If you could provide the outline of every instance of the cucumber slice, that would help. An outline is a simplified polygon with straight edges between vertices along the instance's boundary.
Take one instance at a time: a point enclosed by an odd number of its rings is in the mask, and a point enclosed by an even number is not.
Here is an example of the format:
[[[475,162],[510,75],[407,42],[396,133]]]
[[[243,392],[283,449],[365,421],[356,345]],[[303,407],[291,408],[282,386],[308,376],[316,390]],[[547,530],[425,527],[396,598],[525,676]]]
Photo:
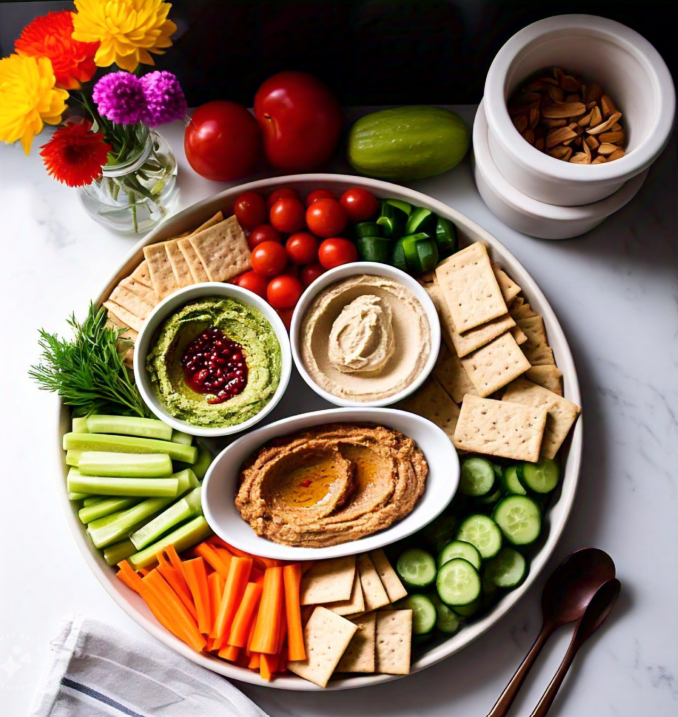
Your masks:
[[[480,597],[481,593],[481,581],[478,572],[472,564],[461,558],[456,558],[444,564],[438,573],[436,581],[436,589],[441,600],[446,604],[452,606],[467,605]]]
[[[380,215],[375,222],[380,229],[380,233],[389,238],[395,238],[403,234],[405,224],[409,211],[406,212],[389,201],[381,202]],[[396,204],[400,204],[411,209],[410,205],[393,200]]]
[[[81,474],[93,476],[143,478],[156,478],[172,476],[172,462],[169,456],[165,454],[135,454],[89,451],[84,451],[80,457],[78,468]]]
[[[196,462],[192,465],[192,469],[197,478],[201,480],[203,479],[213,459],[211,452],[207,448],[203,447],[198,455]]]
[[[107,564],[113,566],[124,560],[132,555],[136,552],[136,548],[128,538],[104,549],[103,554]]]
[[[554,490],[558,485],[560,470],[558,465],[554,460],[547,458],[543,458],[537,463],[523,462],[518,465],[517,470],[517,474],[523,486],[534,493],[545,494]]]
[[[190,446],[193,444],[193,436],[175,429],[172,432],[171,440],[172,442]]]
[[[440,552],[438,556],[438,566],[439,568],[446,563],[455,558],[461,557],[469,562],[478,570],[480,569],[482,560],[480,554],[476,548],[469,543],[456,540],[447,544]]]
[[[68,450],[66,453],[66,465],[73,467],[78,467],[80,458],[84,451],[78,450]]]
[[[80,432],[85,433],[89,432],[87,421],[88,419],[85,417],[72,417],[72,431],[77,433]]]
[[[401,200],[393,199],[387,199],[385,204],[395,208],[399,210],[408,216],[411,214],[413,207],[408,203]]]
[[[130,531],[149,520],[172,503],[173,498],[150,498],[120,513],[110,515],[88,524],[88,532],[96,548],[103,548],[113,544],[129,536]],[[114,521],[108,521],[112,516],[116,516]]]
[[[467,605],[461,606],[454,606],[453,608],[454,612],[462,617],[470,617],[476,613],[481,608],[482,602],[480,598]]]
[[[152,453],[168,454],[171,459],[191,464],[195,463],[198,451],[196,447],[165,441],[131,436],[83,433],[66,433],[63,438],[63,449],[67,451],[73,450],[147,454]]]
[[[83,500],[83,508],[106,500],[108,499],[104,497],[90,495]]]
[[[468,496],[478,497],[487,495],[491,492],[495,482],[495,474],[492,463],[482,458],[473,457],[465,460],[462,465],[459,488],[461,493]]]
[[[417,207],[412,211],[408,217],[405,228],[406,234],[413,234],[417,232],[432,230],[435,224],[435,218],[432,214],[431,210],[421,207]]]
[[[171,441],[173,429],[161,420],[137,417],[110,415],[92,415],[87,418],[87,428],[90,433],[105,434],[119,434]]]
[[[404,272],[408,272],[408,268],[403,244],[403,240],[401,237],[396,243],[393,248],[391,259],[392,265]]]
[[[455,537],[458,527],[458,519],[454,516],[447,514],[442,514],[423,529],[423,534],[424,540],[438,553]]]
[[[436,565],[433,556],[429,553],[423,550],[414,548],[406,551],[398,558],[396,566],[396,571],[403,582],[410,587],[419,588],[423,588],[433,584],[436,578]]]
[[[478,551],[483,559],[487,559],[493,557],[498,553],[502,546],[502,533],[494,520],[485,515],[477,514],[467,517],[463,522],[455,539],[465,542],[471,543]]]
[[[113,498],[101,500],[93,505],[85,506],[79,510],[78,514],[79,518],[83,524],[88,524],[116,512],[122,511],[133,506],[139,502],[139,499],[133,498]]]
[[[356,224],[354,229],[356,238],[365,237],[381,237],[380,225],[375,222],[361,222]]]
[[[368,261],[382,263],[390,263],[391,254],[392,252],[390,239],[377,236],[370,236],[366,237],[361,237],[356,240],[356,245],[358,252],[359,259],[362,261]]]
[[[437,245],[433,239],[428,239],[426,240],[421,240],[417,243],[418,267],[415,273],[421,273],[434,270],[438,262],[439,255]]]
[[[203,515],[201,500],[201,487],[197,487],[189,494],[169,507],[129,537],[138,550],[145,548],[169,530],[183,522],[198,515]]]
[[[178,478],[117,478],[94,476],[82,476],[78,469],[72,468],[69,472],[67,480],[67,487],[69,491],[106,496],[155,497],[162,497],[173,498],[177,496],[179,485]]]
[[[425,595],[416,594],[409,596],[397,602],[397,609],[411,609],[413,613],[412,635],[424,635],[429,633],[435,628],[437,617],[436,607],[430,598]]]
[[[129,557],[130,563],[135,570],[153,565],[157,562],[157,553],[173,544],[177,552],[181,552],[204,540],[213,533],[203,516],[198,516],[188,523],[184,525],[145,549]]]
[[[523,555],[511,547],[504,547],[495,557],[488,561],[485,568],[485,574],[498,588],[511,588],[517,586],[523,579],[526,573],[526,561]]]
[[[502,478],[502,485],[507,492],[516,495],[526,495],[527,493],[518,476],[518,469],[516,465],[510,465],[503,471]]]
[[[538,506],[532,499],[525,496],[508,496],[499,502],[493,511],[493,518],[504,536],[509,542],[515,545],[527,545],[533,543],[539,536],[541,529],[541,512]]]
[[[445,258],[457,251],[458,241],[456,226],[449,220],[443,217],[437,217],[435,236],[441,258]]]
[[[504,495],[504,491],[500,485],[495,491],[488,495],[480,498],[476,501],[479,505],[488,506],[494,505]]]
[[[442,602],[437,594],[434,593],[429,596],[435,607],[436,613],[436,621],[435,626],[440,632],[448,635],[457,632],[461,623],[460,617],[449,607]]]
[[[68,500],[71,501],[75,502],[76,501],[83,500],[90,496],[90,493],[70,492],[68,494]]]

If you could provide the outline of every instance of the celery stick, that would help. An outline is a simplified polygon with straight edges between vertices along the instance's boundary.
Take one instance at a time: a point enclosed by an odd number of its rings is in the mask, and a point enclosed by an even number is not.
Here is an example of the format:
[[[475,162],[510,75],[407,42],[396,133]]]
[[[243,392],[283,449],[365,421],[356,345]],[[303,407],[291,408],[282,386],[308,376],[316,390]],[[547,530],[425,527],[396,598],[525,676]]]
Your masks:
[[[70,492],[85,492],[91,494],[111,496],[150,497],[159,497],[176,498],[180,482],[175,478],[118,478],[94,476],[82,476],[77,469],[72,468],[69,473],[67,481],[67,487]]]
[[[172,462],[169,456],[165,454],[145,454],[87,451],[83,451],[79,461],[78,468],[83,475],[118,477],[137,477],[142,478],[169,477],[172,473]]]
[[[157,562],[156,554],[170,545],[174,545],[177,552],[181,552],[204,540],[213,533],[203,515],[192,520],[143,550],[129,557],[130,564],[136,570],[150,566]]]
[[[89,493],[75,492],[70,492],[69,491],[68,496],[69,501],[74,501],[83,500],[89,497],[90,495]]]
[[[85,433],[89,432],[87,421],[88,419],[85,417],[73,417],[72,422],[72,431],[76,433]]]
[[[148,520],[172,503],[173,498],[150,498],[126,510],[106,516],[89,524],[87,529],[94,544],[98,548],[104,548],[126,537],[131,529]]]
[[[124,510],[133,506],[140,501],[135,498],[111,498],[109,499],[103,499],[92,505],[86,505],[81,508],[78,514],[82,523],[87,524],[116,512]]]
[[[66,454],[66,465],[74,467],[78,467],[80,458],[83,452],[79,450],[68,450]]]
[[[119,434],[170,441],[172,436],[172,428],[158,419],[110,415],[90,415],[87,420],[87,426],[88,432],[98,434]]]
[[[129,537],[139,551],[158,539],[165,533],[179,524],[189,519],[202,514],[201,491],[201,486],[196,488],[183,498],[176,502],[153,519]]]
[[[139,437],[115,435],[84,433],[66,433],[63,438],[63,450],[96,451],[145,454],[152,453],[168,454],[172,460],[180,461],[190,464],[195,463],[198,452],[196,446],[187,446],[182,444]]]
[[[88,497],[84,499],[83,503],[83,507],[85,507],[107,500],[107,498],[100,496],[93,495],[89,495]]]
[[[136,550],[133,544],[128,538],[105,548],[103,552],[104,558],[109,565],[113,566],[124,560],[134,554]]]
[[[172,475],[173,478],[177,478],[179,482],[178,492],[176,497],[179,498],[190,490],[199,486],[200,484],[192,469],[185,469]]]
[[[172,433],[171,440],[173,442],[191,446],[193,442],[193,436],[175,429]]]
[[[196,460],[192,467],[193,471],[200,480],[204,477],[213,459],[212,455],[207,448],[203,447],[200,451]]]

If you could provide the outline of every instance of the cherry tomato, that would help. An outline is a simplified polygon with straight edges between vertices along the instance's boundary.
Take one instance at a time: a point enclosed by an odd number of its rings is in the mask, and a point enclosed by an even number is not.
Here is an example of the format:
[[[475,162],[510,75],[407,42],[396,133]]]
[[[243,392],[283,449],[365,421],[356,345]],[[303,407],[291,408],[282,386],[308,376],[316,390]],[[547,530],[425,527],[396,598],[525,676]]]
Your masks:
[[[264,223],[254,228],[251,232],[248,238],[248,242],[250,249],[254,249],[258,245],[266,241],[282,242],[282,238],[280,232],[271,225]]]
[[[338,201],[330,198],[322,198],[314,202],[306,211],[306,223],[311,231],[318,236],[326,238],[335,236],[341,233],[345,227],[347,222],[347,217],[346,213]]]
[[[274,241],[268,241],[258,245],[252,252],[251,257],[252,268],[256,273],[266,277],[274,277],[280,274],[284,270],[287,263],[287,254],[282,244]]]
[[[305,210],[303,205],[299,199],[291,198],[281,198],[271,207],[270,214],[270,223],[277,229],[282,232],[291,233],[297,232],[305,228]]]
[[[314,235],[308,232],[300,232],[291,235],[287,240],[285,247],[290,258],[295,264],[304,265],[317,261],[318,241]]]
[[[184,144],[187,159],[192,168],[199,174],[208,179],[218,181],[230,181],[241,177],[251,172],[255,167],[261,152],[261,134],[257,121],[245,107],[232,102],[218,100],[206,103],[195,111],[185,131]]]
[[[300,275],[301,282],[304,287],[308,287],[312,282],[326,271],[324,267],[318,263],[315,263],[304,266],[301,270]]]
[[[267,288],[267,299],[270,305],[278,309],[288,309],[294,307],[303,293],[303,288],[300,282],[297,278],[287,275],[283,275],[272,279]]]
[[[280,317],[284,325],[288,332],[290,331],[292,318],[294,313],[294,308],[289,308],[285,309],[276,309],[276,312]]]
[[[235,279],[235,284],[252,292],[264,299],[266,299],[266,290],[269,282],[266,277],[253,271],[249,271],[242,274]]]
[[[269,211],[277,201],[282,198],[290,198],[299,199],[298,193],[293,189],[284,187],[274,191],[267,199],[267,206]]]
[[[254,192],[245,192],[237,197],[234,204],[234,213],[238,221],[243,228],[250,230],[267,221],[267,213],[265,201],[260,195]]]
[[[366,221],[376,213],[378,208],[378,204],[376,198],[368,191],[362,188],[353,188],[346,191],[342,196],[340,200],[341,205],[352,222],[359,222]]]
[[[353,262],[357,260],[357,252],[356,248],[351,241],[338,237],[325,239],[321,244],[318,251],[318,258],[319,262],[324,268],[328,270],[347,263]]]
[[[310,192],[306,199],[306,206],[308,207],[312,204],[319,199],[324,198],[333,198],[332,193],[328,190],[322,189],[318,189]]]

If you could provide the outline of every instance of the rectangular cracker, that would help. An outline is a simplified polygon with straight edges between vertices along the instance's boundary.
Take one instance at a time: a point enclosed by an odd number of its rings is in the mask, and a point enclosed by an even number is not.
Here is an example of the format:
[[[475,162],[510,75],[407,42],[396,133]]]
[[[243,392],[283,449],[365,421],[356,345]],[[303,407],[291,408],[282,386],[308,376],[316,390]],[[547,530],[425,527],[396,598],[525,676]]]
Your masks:
[[[540,365],[532,366],[525,374],[525,378],[561,396],[563,395],[562,376],[562,371],[554,365]]]
[[[482,397],[488,396],[509,383],[530,368],[530,364],[513,337],[510,333],[506,333],[469,355],[461,359],[461,363],[468,374],[478,393]]]
[[[527,341],[522,346],[522,350],[531,365],[555,365],[552,349],[549,347],[545,330],[543,319],[540,315],[536,315],[531,317],[518,319],[517,324],[527,337]]]
[[[452,439],[459,413],[459,407],[450,397],[434,376],[429,379],[403,406],[406,410],[426,418],[439,427]]]
[[[521,291],[521,287],[514,282],[495,262],[491,262],[492,268],[496,279],[500,288],[503,298],[508,306],[517,296]]]
[[[420,282],[427,292],[435,307],[439,317],[441,325],[441,333],[444,341],[448,346],[453,347],[451,334],[454,330],[454,325],[450,311],[440,286],[438,282],[434,271],[420,277]]]
[[[153,289],[136,280],[131,275],[121,280],[119,285],[124,287],[136,294],[146,301],[149,304],[154,307],[159,303],[157,296],[153,290]]]
[[[389,610],[376,613],[376,664],[377,672],[391,674],[409,674],[410,670],[412,631],[412,610]]]
[[[188,238],[178,240],[178,246],[185,260],[189,267],[194,283],[201,283],[208,282],[209,278],[203,265]]]
[[[144,247],[144,253],[148,266],[153,288],[160,301],[161,301],[178,289],[171,263],[170,263],[164,242]]]
[[[462,364],[453,346],[450,348],[442,344],[438,359],[433,369],[433,373],[443,387],[452,398],[455,403],[460,404],[467,392],[477,396],[477,391],[474,386]]]
[[[516,325],[510,329],[510,332],[516,341],[517,345],[521,345],[528,341],[527,337],[524,333],[520,328],[520,327]]]
[[[206,229],[207,229],[223,221],[223,214],[221,210],[212,217],[206,221],[201,225],[191,232],[186,235],[188,236],[195,235]]]
[[[302,605],[329,603],[350,599],[352,592],[356,567],[356,556],[345,556],[316,562],[310,570],[302,577],[300,593]]]
[[[246,237],[235,216],[231,216],[227,219],[194,235],[190,236],[189,240],[196,252],[205,269],[210,281],[224,282],[242,273],[251,269],[250,252]]]
[[[359,576],[358,571],[355,570],[353,585],[351,595],[349,599],[325,604],[326,607],[341,616],[354,615],[361,613],[365,610],[365,603]]]
[[[516,321],[516,322],[520,319],[528,318],[538,316],[531,308],[530,304],[521,297],[517,297],[511,304],[509,312]]]
[[[506,314],[462,334],[455,332],[451,332],[451,339],[459,357],[463,357],[483,346],[512,328],[516,325],[514,320],[508,312]]]
[[[325,687],[357,630],[359,626],[323,607],[316,608],[304,628],[304,643],[306,647],[308,658],[303,661],[288,661],[287,666],[291,672],[320,686]]]
[[[467,395],[464,400],[453,442],[457,448],[478,453],[534,462],[538,461],[547,415],[546,408],[534,408],[518,404]]]
[[[166,250],[174,275],[176,284],[180,288],[192,285],[195,283],[189,266],[185,258],[178,245],[179,238],[165,243]]]
[[[450,256],[436,267],[436,276],[450,311],[455,332],[462,333],[501,316],[507,312],[507,307],[492,268],[486,246],[480,242],[475,242],[468,247]]]
[[[103,303],[103,305],[108,311],[108,317],[122,328],[125,327],[133,329],[138,332],[141,331],[143,324],[143,320],[128,311],[114,302],[109,300]],[[114,321],[114,317],[119,321]]]
[[[381,581],[386,591],[390,601],[393,603],[407,596],[407,590],[406,590],[382,549],[378,549],[370,552],[370,556]]]
[[[140,296],[127,288],[120,283],[111,293],[109,299],[129,312],[143,320],[152,312],[154,306],[147,302]]]
[[[140,283],[152,289],[153,286],[147,261],[144,259],[135,270],[131,275],[131,278]]]
[[[357,556],[357,566],[360,577],[361,585],[363,592],[366,610],[371,611],[382,607],[390,602],[387,594],[371,559],[367,552]]]
[[[377,613],[373,612],[351,620],[358,628],[352,638],[337,667],[335,672],[352,672],[371,673],[376,671],[376,623]]]
[[[541,449],[541,456],[553,459],[564,441],[582,408],[567,399],[543,387],[524,379],[518,379],[508,386],[502,400],[535,408],[545,409],[548,413]]]

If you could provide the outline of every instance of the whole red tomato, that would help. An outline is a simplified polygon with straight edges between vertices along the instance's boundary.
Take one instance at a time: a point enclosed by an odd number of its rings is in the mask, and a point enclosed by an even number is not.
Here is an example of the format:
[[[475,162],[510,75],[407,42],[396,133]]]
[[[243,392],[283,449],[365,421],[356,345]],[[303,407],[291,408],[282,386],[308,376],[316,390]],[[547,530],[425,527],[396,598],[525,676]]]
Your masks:
[[[273,167],[290,171],[312,171],[329,159],[337,144],[342,126],[341,108],[336,98],[323,83],[311,75],[303,72],[285,71],[272,76],[263,83],[255,95],[254,112],[263,133],[265,155]]]
[[[284,270],[287,263],[287,254],[282,244],[277,242],[269,241],[258,245],[251,253],[251,260],[252,268],[256,273],[266,277],[274,277],[280,274]]]
[[[288,255],[295,264],[304,265],[317,261],[318,241],[314,235],[308,232],[298,232],[290,236],[287,240],[285,247]]]
[[[254,192],[244,192],[237,197],[234,203],[234,213],[238,221],[243,228],[250,230],[266,222],[268,213],[264,199],[258,194]]]
[[[263,242],[268,241],[282,242],[281,233],[270,224],[264,223],[257,226],[252,230],[248,238],[248,244],[251,250]]]
[[[270,305],[278,309],[284,309],[294,307],[303,293],[303,288],[299,280],[293,276],[283,275],[272,279],[267,288],[267,299]]]
[[[289,197],[280,199],[271,207],[269,218],[270,223],[277,229],[282,232],[289,233],[293,233],[305,228],[305,210],[303,205],[299,199]]]
[[[299,199],[299,195],[293,188],[284,187],[274,191],[267,199],[267,206],[269,211],[277,201],[282,198],[292,198]]]
[[[233,102],[219,100],[204,104],[195,111],[188,126],[185,131],[184,144],[186,156],[189,163],[196,172],[207,179],[218,181],[230,181],[241,177],[253,171],[259,157],[261,148],[261,135],[257,122],[246,108]]]
[[[264,299],[266,299],[266,291],[269,282],[267,278],[253,271],[249,271],[242,274],[235,279],[235,284],[252,292]]]
[[[314,263],[303,267],[300,273],[300,279],[304,287],[307,287],[326,271],[324,267],[318,263]]]
[[[310,205],[306,211],[306,224],[311,231],[318,236],[326,238],[336,236],[342,232],[346,225],[347,221],[347,215],[341,205],[337,200],[329,198],[321,198]]]
[[[352,222],[361,222],[366,221],[372,217],[377,211],[378,205],[376,198],[368,191],[362,188],[357,187],[348,190],[343,194],[340,200],[341,205],[344,209]]]
[[[328,190],[322,189],[318,189],[310,192],[306,199],[306,206],[308,207],[312,204],[319,199],[326,198],[333,198],[332,193]]]
[[[352,242],[343,238],[338,237],[325,239],[320,245],[318,253],[318,259],[323,268],[328,270],[347,263],[353,262],[357,260],[357,252],[356,248]]]

